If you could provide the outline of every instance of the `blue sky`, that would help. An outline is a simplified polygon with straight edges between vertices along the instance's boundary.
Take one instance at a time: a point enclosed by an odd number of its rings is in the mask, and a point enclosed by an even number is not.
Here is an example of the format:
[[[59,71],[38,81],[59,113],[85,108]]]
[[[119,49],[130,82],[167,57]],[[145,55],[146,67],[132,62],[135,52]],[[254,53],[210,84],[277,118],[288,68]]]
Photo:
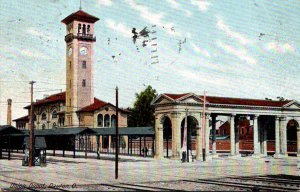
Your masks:
[[[95,48],[94,79],[95,96],[103,100],[114,103],[114,89],[117,85],[120,90],[120,106],[125,107],[132,106],[135,98],[135,93],[144,89],[146,85],[151,85],[160,93],[173,93],[194,92],[201,95],[205,89],[208,95],[251,98],[274,98],[280,96],[291,99],[300,100],[299,52],[300,38],[299,34],[300,2],[296,0],[284,1],[251,0],[245,1],[235,0],[227,1],[205,0],[143,0],[82,0],[82,6],[83,10],[101,19],[96,23],[95,34],[97,40]],[[6,114],[6,99],[13,98],[13,119],[27,114],[23,108],[30,99],[28,81],[33,80],[38,81],[35,85],[35,99],[42,98],[44,94],[52,94],[65,89],[65,27],[61,20],[79,9],[79,0],[12,0],[0,2],[0,103],[0,124],[5,124]],[[132,40],[132,28],[136,28],[140,32],[144,27],[157,33],[150,34],[150,38],[158,38],[144,47],[141,38],[134,44]],[[157,47],[157,53],[150,52]],[[158,46],[151,46],[152,42]]]

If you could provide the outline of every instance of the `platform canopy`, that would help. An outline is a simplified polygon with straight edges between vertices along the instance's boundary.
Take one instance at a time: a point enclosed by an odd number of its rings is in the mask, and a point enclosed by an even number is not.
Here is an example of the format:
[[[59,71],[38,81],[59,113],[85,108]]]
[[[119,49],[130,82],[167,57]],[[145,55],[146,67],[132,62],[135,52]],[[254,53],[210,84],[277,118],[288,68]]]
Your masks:
[[[119,135],[127,135],[144,136],[154,136],[155,132],[153,127],[120,127],[119,130]],[[97,133],[97,135],[115,135],[116,129],[114,128],[93,128],[91,129]]]
[[[64,128],[46,129],[40,129],[34,130],[34,135],[37,136],[56,136],[71,135],[75,136],[76,135],[86,135],[84,134],[91,135],[95,135],[96,133],[95,131],[89,128],[85,127],[73,127],[71,128]],[[25,135],[29,135],[29,130],[27,130],[23,132]]]
[[[22,131],[18,130],[18,129],[10,125],[0,125],[0,136],[5,135],[20,134],[22,134]]]

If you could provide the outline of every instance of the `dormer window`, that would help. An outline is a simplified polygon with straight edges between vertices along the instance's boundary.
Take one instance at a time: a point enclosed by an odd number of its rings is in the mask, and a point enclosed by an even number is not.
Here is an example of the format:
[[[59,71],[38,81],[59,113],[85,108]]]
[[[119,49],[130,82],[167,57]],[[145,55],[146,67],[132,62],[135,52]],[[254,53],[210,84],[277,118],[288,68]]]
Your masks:
[[[42,118],[40,119],[45,120],[47,119],[46,113],[42,113]]]

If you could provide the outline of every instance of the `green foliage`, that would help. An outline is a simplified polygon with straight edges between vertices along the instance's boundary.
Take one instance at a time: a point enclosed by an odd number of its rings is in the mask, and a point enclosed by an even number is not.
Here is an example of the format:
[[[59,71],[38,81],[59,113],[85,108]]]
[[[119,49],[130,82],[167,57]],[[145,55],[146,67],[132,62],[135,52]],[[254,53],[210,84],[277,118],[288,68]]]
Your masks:
[[[151,102],[157,97],[157,93],[155,89],[154,89],[149,85],[146,89],[138,94],[137,92],[136,95],[136,100],[133,108],[129,108],[127,109],[132,112],[130,114],[128,117],[128,126],[154,126],[154,106],[151,105]]]

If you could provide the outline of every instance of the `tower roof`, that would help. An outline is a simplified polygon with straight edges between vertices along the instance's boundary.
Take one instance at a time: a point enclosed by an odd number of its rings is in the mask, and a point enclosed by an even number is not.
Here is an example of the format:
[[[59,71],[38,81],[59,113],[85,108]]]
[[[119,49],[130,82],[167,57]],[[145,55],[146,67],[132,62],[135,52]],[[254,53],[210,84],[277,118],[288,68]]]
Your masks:
[[[63,23],[68,24],[73,21],[75,20],[80,21],[94,23],[100,19],[98,18],[93,16],[81,10],[78,10],[78,11],[71,14],[61,21]]]

